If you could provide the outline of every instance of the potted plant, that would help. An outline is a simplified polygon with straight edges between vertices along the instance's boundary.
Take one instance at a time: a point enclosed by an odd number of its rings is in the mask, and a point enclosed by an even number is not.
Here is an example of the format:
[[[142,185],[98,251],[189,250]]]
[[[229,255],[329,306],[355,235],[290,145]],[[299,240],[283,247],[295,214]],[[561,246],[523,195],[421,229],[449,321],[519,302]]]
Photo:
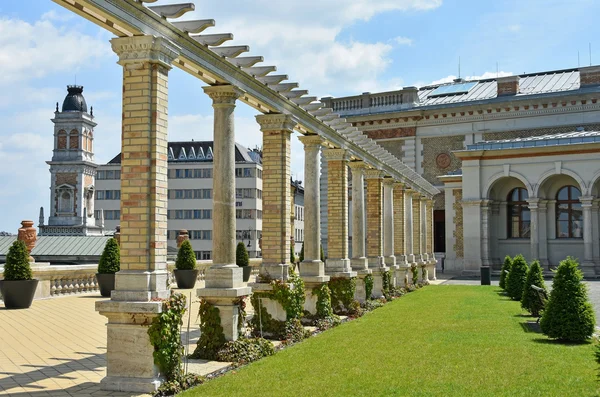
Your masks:
[[[16,309],[29,308],[32,303],[39,280],[32,278],[32,271],[29,262],[29,255],[25,243],[20,240],[16,240],[11,246],[8,251],[4,268],[4,278],[0,283],[0,290],[3,296],[5,307],[8,309]]]
[[[240,267],[242,267],[243,273],[243,281],[248,282],[253,268],[249,264],[249,256],[245,246],[243,242],[239,242],[236,249],[236,264]]]
[[[189,289],[194,288],[199,271],[196,267],[196,257],[190,242],[189,240],[184,240],[181,244],[177,255],[174,272],[178,288],[183,289]]]
[[[106,297],[111,297],[111,291],[115,289],[115,273],[120,270],[120,249],[117,240],[114,238],[110,238],[107,242],[102,253],[98,266],[98,272],[96,276],[100,290],[101,296]]]

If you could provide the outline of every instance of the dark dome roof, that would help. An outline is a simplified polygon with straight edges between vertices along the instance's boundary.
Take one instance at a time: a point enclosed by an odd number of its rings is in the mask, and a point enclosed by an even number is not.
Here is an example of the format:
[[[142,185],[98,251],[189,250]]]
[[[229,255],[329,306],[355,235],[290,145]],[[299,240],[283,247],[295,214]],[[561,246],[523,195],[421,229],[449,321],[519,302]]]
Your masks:
[[[83,86],[69,85],[67,87],[68,93],[64,100],[62,107],[62,112],[70,111],[87,112],[87,105],[85,99],[82,94]]]

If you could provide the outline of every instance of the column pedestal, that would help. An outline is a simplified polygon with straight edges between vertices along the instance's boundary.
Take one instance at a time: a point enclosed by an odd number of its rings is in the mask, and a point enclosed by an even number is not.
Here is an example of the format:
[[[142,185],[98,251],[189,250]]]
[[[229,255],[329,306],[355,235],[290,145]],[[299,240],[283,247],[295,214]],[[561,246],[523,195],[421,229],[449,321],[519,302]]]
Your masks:
[[[366,292],[364,280],[367,275],[372,273],[372,269],[365,269],[367,270],[358,271],[357,274],[358,279],[357,279],[355,292],[354,299],[361,303],[365,302],[369,297],[366,296]]]

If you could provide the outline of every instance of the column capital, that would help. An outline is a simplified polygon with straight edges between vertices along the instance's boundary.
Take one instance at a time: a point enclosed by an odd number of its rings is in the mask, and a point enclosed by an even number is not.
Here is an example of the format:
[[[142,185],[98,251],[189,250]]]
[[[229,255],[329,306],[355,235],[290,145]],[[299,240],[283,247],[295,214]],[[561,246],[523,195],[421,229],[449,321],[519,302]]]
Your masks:
[[[350,156],[349,155],[346,149],[341,149],[335,148],[337,149],[327,149],[323,150],[323,154],[326,160],[329,161],[348,161]]]
[[[230,85],[220,85],[218,86],[211,86],[203,87],[204,92],[213,100],[213,105],[229,105],[234,106],[237,99],[245,93],[242,90],[234,86]]]
[[[367,165],[364,161],[351,161],[353,162],[349,162],[348,166],[353,170],[363,169],[367,169],[368,166]]]
[[[462,200],[461,203],[463,207],[469,207],[478,206],[482,206],[484,200],[476,199],[474,200]]]
[[[302,135],[298,137],[299,141],[306,147],[304,148],[314,147],[319,148],[324,141],[324,139],[318,135],[314,134],[312,135]]]
[[[137,69],[142,67],[144,63],[153,63],[158,64],[170,70],[173,60],[179,56],[181,50],[176,45],[161,37],[156,37],[149,34],[144,36],[138,36],[114,38],[110,40],[112,49],[119,57],[118,64],[130,69]]]
[[[384,172],[381,171],[376,169],[367,169],[364,171],[365,175],[365,179],[383,179],[384,175]]]
[[[432,198],[426,197],[424,200],[426,204],[426,205],[431,207],[433,204],[434,200]]]
[[[422,197],[421,193],[417,191],[411,189],[410,193],[413,197],[413,199],[415,199],[420,200]]]
[[[582,207],[591,207],[593,203],[594,197],[592,196],[581,196],[580,199],[579,199],[582,204]]]
[[[388,185],[393,188],[396,182],[393,178],[389,177],[385,177],[383,181],[384,186],[385,185]]]
[[[394,186],[393,186],[395,190],[399,190],[400,191],[404,190],[405,185],[406,187],[405,183],[396,181],[394,181]]]
[[[261,132],[293,132],[293,129],[296,127],[297,123],[291,115],[275,113],[271,114],[256,115],[256,119],[260,126]]]

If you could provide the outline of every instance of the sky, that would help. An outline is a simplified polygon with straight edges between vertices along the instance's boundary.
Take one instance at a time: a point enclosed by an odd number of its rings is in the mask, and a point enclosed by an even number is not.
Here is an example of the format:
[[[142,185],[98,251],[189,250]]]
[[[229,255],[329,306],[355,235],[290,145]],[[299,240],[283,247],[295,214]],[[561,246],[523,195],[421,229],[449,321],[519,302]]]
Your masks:
[[[460,57],[461,77],[472,78],[537,72],[578,66],[578,51],[581,67],[590,64],[588,47],[591,42],[593,64],[600,64],[600,27],[595,16],[600,15],[600,2],[592,0],[499,0],[495,1],[465,0],[283,0],[229,0],[225,8],[223,1],[196,1],[196,10],[181,19],[215,19],[217,25],[204,33],[234,33],[234,39],[226,45],[250,45],[250,55],[263,55],[266,65],[277,65],[277,74],[285,74],[316,97],[353,95],[365,92],[380,92],[450,80],[457,77]],[[82,84],[87,104],[94,107],[96,162],[105,163],[120,152],[122,70],[109,44],[112,34],[48,0],[0,1],[0,231],[16,232],[22,219],[38,220],[39,208],[43,206],[48,214],[50,177],[47,162],[52,157],[53,128],[52,119],[56,102],[63,103],[67,84]],[[169,76],[169,140],[212,140],[212,110],[210,101],[202,90],[202,82],[178,69],[173,69]],[[261,145],[261,135],[255,120],[256,111],[241,102],[236,109],[236,141],[250,148]],[[295,133],[292,139],[292,176],[303,180],[303,151]],[[158,4],[176,3],[182,1],[162,0]]]

